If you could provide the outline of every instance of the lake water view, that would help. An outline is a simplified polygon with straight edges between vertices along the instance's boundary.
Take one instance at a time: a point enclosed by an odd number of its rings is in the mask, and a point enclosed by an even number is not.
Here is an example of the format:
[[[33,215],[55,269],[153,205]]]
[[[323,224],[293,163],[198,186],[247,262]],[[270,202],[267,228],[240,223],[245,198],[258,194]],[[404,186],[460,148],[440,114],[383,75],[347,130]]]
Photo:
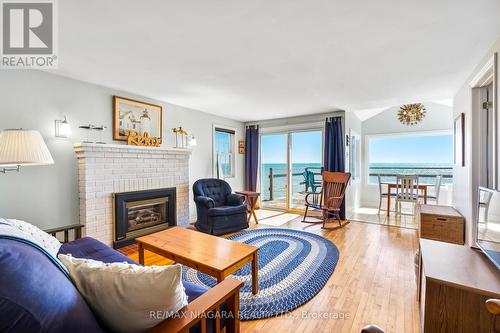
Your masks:
[[[436,180],[436,175],[443,175],[442,184],[450,184],[453,182],[452,177],[452,164],[424,163],[373,163],[369,165],[369,182],[375,184],[378,182],[376,174],[380,174],[382,182],[396,182],[395,174],[416,174],[420,176],[419,182],[423,184],[435,184]],[[273,164],[263,164],[261,169],[262,181],[262,200],[270,200],[269,183],[270,185],[269,176],[272,168],[273,176],[273,199],[285,198],[286,190],[286,173],[287,165],[284,163],[275,163]],[[321,163],[296,163],[292,165],[292,185],[293,193],[297,193],[305,191],[304,178],[302,174],[306,168],[321,168]],[[319,169],[312,169],[313,172],[319,172]],[[320,180],[319,174],[316,179]]]

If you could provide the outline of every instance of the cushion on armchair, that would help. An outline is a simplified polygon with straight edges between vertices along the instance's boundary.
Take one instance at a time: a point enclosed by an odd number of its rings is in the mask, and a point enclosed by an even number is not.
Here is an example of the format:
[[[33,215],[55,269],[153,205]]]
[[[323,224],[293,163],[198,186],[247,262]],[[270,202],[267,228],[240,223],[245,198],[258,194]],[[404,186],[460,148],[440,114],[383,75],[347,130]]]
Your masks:
[[[238,214],[245,214],[246,217],[247,207],[244,205],[240,205],[238,206],[222,206],[210,209],[209,208],[208,215],[209,216],[228,216]]]

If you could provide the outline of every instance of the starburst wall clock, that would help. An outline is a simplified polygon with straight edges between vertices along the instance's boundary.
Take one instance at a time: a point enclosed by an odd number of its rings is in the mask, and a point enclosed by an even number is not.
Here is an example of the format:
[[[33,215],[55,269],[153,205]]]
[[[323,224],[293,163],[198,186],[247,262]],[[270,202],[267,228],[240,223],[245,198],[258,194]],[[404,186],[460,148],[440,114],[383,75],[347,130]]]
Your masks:
[[[401,106],[398,112],[398,118],[400,122],[408,126],[416,125],[425,117],[426,113],[426,109],[422,103],[416,103],[412,104],[408,104]]]

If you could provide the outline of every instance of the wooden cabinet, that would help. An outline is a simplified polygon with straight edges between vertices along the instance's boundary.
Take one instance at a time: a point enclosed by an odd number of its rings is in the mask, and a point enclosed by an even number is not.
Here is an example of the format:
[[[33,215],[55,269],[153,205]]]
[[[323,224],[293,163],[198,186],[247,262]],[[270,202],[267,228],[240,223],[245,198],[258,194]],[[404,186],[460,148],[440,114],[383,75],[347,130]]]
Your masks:
[[[417,217],[419,221],[419,234],[420,238],[430,239],[440,241],[458,244],[464,244],[465,239],[464,235],[465,227],[464,217],[456,210],[452,207],[447,206],[429,205],[417,205]]]
[[[421,239],[420,244],[421,255],[420,259],[419,292],[421,328],[421,333],[491,333],[491,329],[494,322],[493,316],[486,310],[485,301],[490,298],[500,298],[500,273],[488,259],[480,252],[466,246]]]

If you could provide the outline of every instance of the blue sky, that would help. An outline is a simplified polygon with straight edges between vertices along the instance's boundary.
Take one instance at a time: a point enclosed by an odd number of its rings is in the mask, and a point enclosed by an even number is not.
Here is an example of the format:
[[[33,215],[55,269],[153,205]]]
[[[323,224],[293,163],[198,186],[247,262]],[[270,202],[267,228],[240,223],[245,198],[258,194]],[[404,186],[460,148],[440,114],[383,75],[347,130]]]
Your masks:
[[[451,134],[449,135],[426,136],[410,137],[383,137],[369,139],[369,163],[452,163],[453,159],[453,138]]]
[[[382,137],[369,139],[369,163],[452,163],[453,159],[453,139],[451,134],[449,135],[415,136],[416,137]],[[312,132],[300,132],[292,133],[292,163],[321,163],[322,155],[322,140],[320,131]],[[261,143],[262,145],[262,160],[264,164],[275,163],[286,163],[287,134],[277,134],[275,135],[263,135]]]
[[[292,163],[321,163],[322,155],[322,131],[314,131],[312,132],[300,132],[292,133],[291,137],[292,143]],[[275,135],[263,135],[261,143],[262,147],[262,161],[264,164],[277,163],[286,163],[287,138],[287,134],[279,134]]]

